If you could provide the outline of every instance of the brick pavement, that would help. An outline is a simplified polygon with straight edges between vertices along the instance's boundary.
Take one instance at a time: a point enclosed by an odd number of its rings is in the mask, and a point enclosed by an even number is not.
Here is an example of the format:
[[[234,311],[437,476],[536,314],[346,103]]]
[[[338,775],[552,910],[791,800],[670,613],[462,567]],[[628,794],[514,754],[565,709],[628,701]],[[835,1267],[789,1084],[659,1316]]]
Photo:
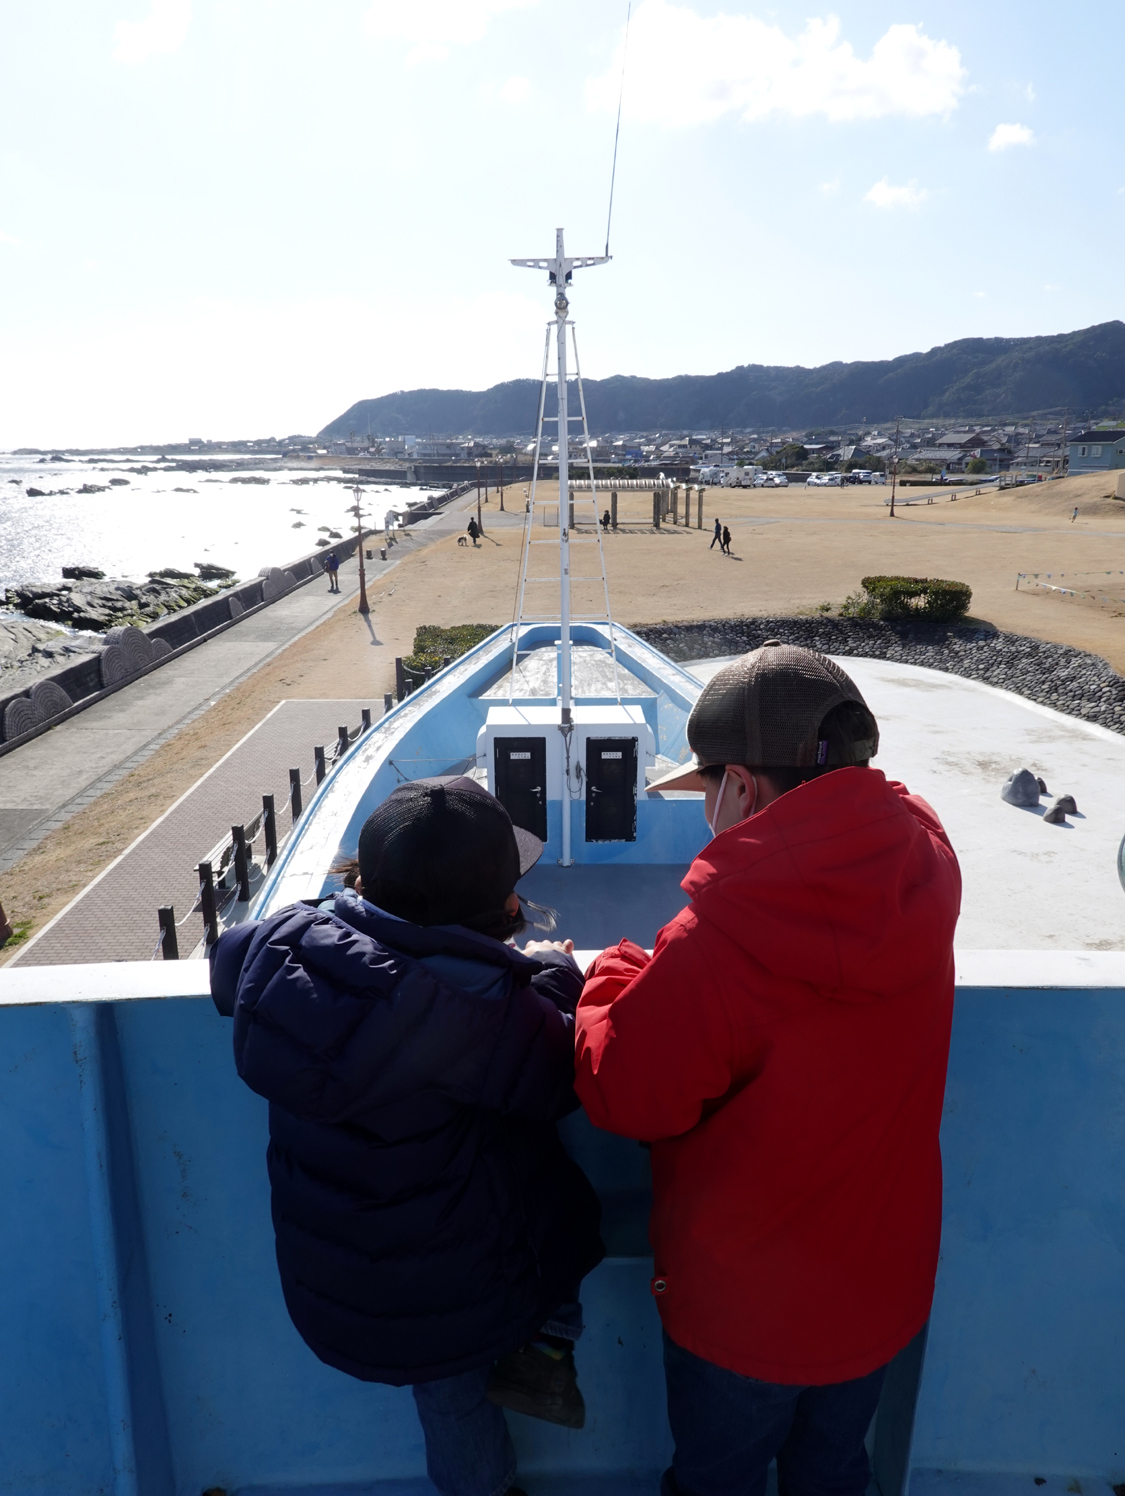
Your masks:
[[[236,823],[250,823],[260,810],[262,794],[275,794],[279,842],[289,830],[289,768],[299,767],[305,780],[313,775],[315,744],[332,751],[340,724],[355,730],[366,705],[377,719],[382,708],[361,700],[284,700],[14,957],[11,963],[25,966],[151,959],[158,935],[157,908],[173,904],[179,921],[189,913],[199,891],[195,867]],[[194,913],[179,929],[180,955],[186,958],[203,937],[202,918]],[[314,785],[305,789],[306,803]]]

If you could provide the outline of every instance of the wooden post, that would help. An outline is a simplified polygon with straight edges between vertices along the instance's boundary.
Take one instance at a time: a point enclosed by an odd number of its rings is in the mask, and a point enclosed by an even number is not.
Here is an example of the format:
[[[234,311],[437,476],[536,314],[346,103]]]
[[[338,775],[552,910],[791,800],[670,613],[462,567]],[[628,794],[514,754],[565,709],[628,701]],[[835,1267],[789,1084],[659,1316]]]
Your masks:
[[[233,861],[238,892],[237,897],[240,902],[248,903],[250,898],[248,852],[244,825],[234,825],[231,829],[234,850]]]
[[[316,746],[314,749],[314,758],[316,782],[319,786],[323,781],[326,773],[325,754],[324,746]]]
[[[618,495],[616,490],[612,490],[610,497],[611,529],[616,531],[618,527]]]
[[[659,530],[661,521],[661,495],[659,490],[653,490],[653,527]]]
[[[372,722],[372,713],[370,708],[363,708],[361,711],[361,732],[365,732],[371,728]]]
[[[211,862],[201,862],[197,868],[200,884],[200,905],[204,926],[204,938],[206,947],[214,944],[218,937],[218,930],[213,870]]]
[[[158,908],[158,916],[159,926],[163,936],[162,945],[162,959],[166,961],[179,959],[177,934],[173,906]]]
[[[291,818],[294,823],[302,813],[302,796],[301,773],[299,768],[291,768],[289,772],[290,790],[290,801]]]
[[[350,742],[350,733],[348,728],[345,724],[344,726],[338,726],[338,743],[336,756],[339,760],[345,755],[348,750]]]
[[[697,489],[697,529],[702,530],[703,526],[703,489],[700,485]]]
[[[679,489],[678,485],[674,485],[671,489],[671,518],[673,527],[677,527],[679,523],[678,514]]]
[[[394,698],[392,693],[385,693],[383,705],[384,709],[384,715],[389,714],[394,705]]]
[[[396,690],[397,698],[400,702],[405,698],[406,692],[405,675],[402,657],[395,657]]]
[[[276,812],[274,795],[262,795],[262,825],[264,836],[266,856],[266,866],[271,868],[277,856]]]

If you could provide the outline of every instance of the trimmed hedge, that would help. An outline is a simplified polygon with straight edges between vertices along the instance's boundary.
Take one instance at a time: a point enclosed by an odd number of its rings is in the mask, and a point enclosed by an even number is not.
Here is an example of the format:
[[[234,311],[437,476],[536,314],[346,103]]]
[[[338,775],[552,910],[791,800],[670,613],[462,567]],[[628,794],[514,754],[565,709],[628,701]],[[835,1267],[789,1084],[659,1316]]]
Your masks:
[[[915,619],[936,623],[951,622],[967,614],[972,595],[971,588],[966,584],[950,580],[896,576],[870,576],[860,579],[870,607],[868,615],[886,621],[899,621]]]
[[[404,669],[418,676],[424,675],[426,668],[436,671],[442,669],[445,656],[455,660],[495,632],[496,626],[491,624],[466,624],[446,628],[430,625],[419,626],[416,630],[412,654],[403,660]]]

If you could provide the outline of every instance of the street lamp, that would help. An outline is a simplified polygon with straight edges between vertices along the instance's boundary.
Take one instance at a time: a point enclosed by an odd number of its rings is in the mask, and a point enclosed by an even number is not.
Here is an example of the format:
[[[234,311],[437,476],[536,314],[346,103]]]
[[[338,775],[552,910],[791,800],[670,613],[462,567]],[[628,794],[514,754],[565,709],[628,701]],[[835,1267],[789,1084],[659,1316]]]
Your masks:
[[[895,501],[897,481],[897,468],[901,417],[896,422],[895,440],[893,457],[892,476],[892,490],[889,517],[895,517]]]
[[[359,584],[359,600],[357,611],[366,616],[370,611],[366,590],[363,542],[363,533],[361,504],[362,488],[357,484],[353,489],[355,501],[353,511],[356,524]]]

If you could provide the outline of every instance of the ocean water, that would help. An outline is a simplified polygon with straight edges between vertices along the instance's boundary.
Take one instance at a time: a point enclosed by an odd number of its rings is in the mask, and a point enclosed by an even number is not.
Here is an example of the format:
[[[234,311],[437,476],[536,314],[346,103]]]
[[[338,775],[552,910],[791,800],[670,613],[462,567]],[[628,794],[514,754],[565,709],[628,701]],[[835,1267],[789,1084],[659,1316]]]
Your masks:
[[[341,470],[257,469],[186,473],[123,454],[106,458],[41,463],[36,459],[0,453],[0,587],[26,581],[58,581],[63,565],[89,564],[111,576],[139,578],[168,565],[190,571],[197,562],[211,562],[234,570],[242,581],[256,576],[262,568],[284,565],[314,550],[328,528],[349,535],[351,490],[339,480]],[[433,488],[364,485],[362,504],[366,527],[381,530],[387,509],[420,502]],[[85,484],[103,485],[107,491],[90,494],[76,492]],[[231,482],[249,476],[268,478],[268,483]],[[28,486],[43,490],[46,497],[28,497]],[[110,486],[110,478],[127,478],[127,484]]]

